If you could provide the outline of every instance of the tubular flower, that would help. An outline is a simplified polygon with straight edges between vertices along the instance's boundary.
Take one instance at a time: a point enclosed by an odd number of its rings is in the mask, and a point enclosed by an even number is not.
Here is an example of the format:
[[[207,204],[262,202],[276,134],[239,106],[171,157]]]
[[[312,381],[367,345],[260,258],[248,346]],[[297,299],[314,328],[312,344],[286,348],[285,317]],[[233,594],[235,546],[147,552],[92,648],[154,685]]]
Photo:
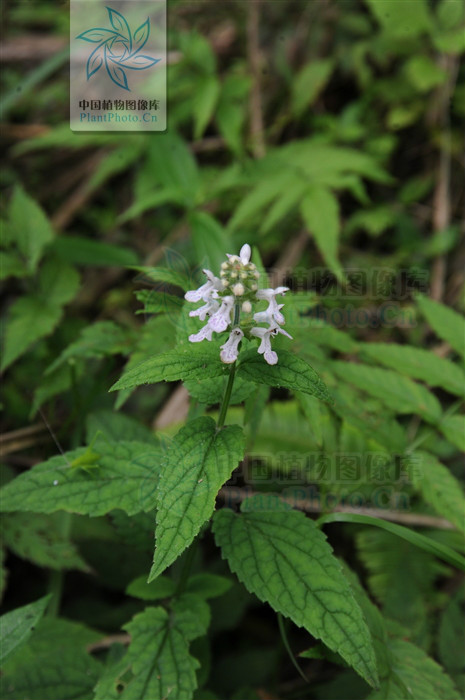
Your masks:
[[[196,333],[189,336],[190,342],[212,341],[212,333],[222,333],[231,328],[229,338],[221,347],[220,358],[225,363],[230,364],[236,361],[241,341],[244,337],[261,339],[258,349],[268,364],[276,364],[278,360],[277,353],[271,349],[271,339],[279,333],[292,337],[280,327],[286,322],[281,310],[285,304],[278,304],[276,297],[290,290],[286,287],[279,287],[275,289],[258,289],[258,282],[260,275],[254,263],[250,262],[252,248],[246,243],[241,249],[239,255],[227,254],[227,259],[221,265],[220,278],[214,276],[210,270],[203,270],[208,280],[196,290],[188,291],[185,295],[186,300],[192,302],[204,301],[203,305],[188,314],[192,317],[197,317],[202,321],[207,320],[207,324]],[[268,303],[267,309],[254,312],[255,305],[264,301]],[[255,326],[251,328],[250,314],[253,314],[253,321],[258,324],[268,324],[268,327]],[[241,324],[241,314],[246,317]]]

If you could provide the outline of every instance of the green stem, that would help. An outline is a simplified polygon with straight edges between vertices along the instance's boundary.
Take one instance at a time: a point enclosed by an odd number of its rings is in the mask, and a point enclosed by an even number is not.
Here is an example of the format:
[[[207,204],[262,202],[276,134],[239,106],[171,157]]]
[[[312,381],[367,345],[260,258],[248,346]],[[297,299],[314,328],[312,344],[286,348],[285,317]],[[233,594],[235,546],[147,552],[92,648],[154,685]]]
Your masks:
[[[227,411],[229,404],[233,386],[235,375],[235,369],[236,363],[234,362],[231,366],[228,382],[225,392],[217,424],[218,429],[219,428],[223,427],[225,420]]]
[[[173,595],[174,598],[179,597],[184,591],[188,582],[190,572],[194,559],[196,551],[198,539],[196,538],[186,553],[186,557],[176,589]]]
[[[296,659],[291,649],[287,636],[282,615],[277,612],[278,624],[282,641],[292,663],[298,672],[301,677],[309,684],[309,680],[301,668]]]

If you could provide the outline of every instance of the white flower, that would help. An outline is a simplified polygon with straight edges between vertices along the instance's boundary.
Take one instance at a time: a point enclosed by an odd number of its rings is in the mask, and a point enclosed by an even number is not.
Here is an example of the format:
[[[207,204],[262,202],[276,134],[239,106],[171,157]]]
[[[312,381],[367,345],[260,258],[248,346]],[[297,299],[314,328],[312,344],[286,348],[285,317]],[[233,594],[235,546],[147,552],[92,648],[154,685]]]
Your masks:
[[[189,312],[189,316],[192,317],[198,316],[201,321],[205,320],[207,316],[211,316],[219,309],[220,305],[218,300],[212,296],[206,303],[204,306],[202,306],[195,310]],[[213,294],[217,294],[214,291]]]
[[[277,353],[271,349],[271,337],[275,337],[279,333],[283,334],[292,339],[290,335],[276,324],[268,326],[270,328],[265,328],[255,327],[251,329],[250,334],[262,339],[257,353],[263,354],[267,363],[271,365],[277,364],[278,360]]]
[[[199,332],[195,334],[191,334],[188,338],[190,342],[200,342],[204,340],[212,341],[212,337],[213,329],[209,326],[208,322]]]
[[[248,264],[250,260],[251,254],[251,248],[249,244],[242,245],[239,255],[240,256],[228,254],[226,255],[231,263],[237,262],[241,262],[244,266]],[[222,265],[223,269],[226,269],[223,267]]]
[[[241,296],[243,295],[245,290],[243,284],[241,283],[236,283],[232,288],[233,294],[236,296]]]
[[[234,304],[234,296],[223,296],[221,306],[211,317],[208,322],[209,327],[214,331],[219,333],[224,331],[231,324],[231,314]]]
[[[265,300],[269,303],[266,312],[258,312],[264,314],[265,313],[272,317],[277,324],[281,324],[285,323],[284,317],[280,312],[280,310],[283,306],[283,304],[279,305],[276,300],[276,295],[283,295],[290,289],[286,287],[279,287],[275,289],[264,289],[256,291],[256,298],[260,300]],[[263,321],[255,318],[258,314],[253,317],[259,322],[269,322],[267,321]]]
[[[238,356],[238,346],[244,335],[244,333],[238,328],[234,328],[231,332],[229,337],[227,341],[221,346],[221,350],[220,357],[222,362],[230,364],[236,361]]]
[[[221,291],[223,288],[223,284],[221,280],[213,275],[211,271],[204,269],[203,271],[209,280],[196,290],[186,292],[185,299],[190,302],[197,302],[202,300],[208,302],[213,292]]]

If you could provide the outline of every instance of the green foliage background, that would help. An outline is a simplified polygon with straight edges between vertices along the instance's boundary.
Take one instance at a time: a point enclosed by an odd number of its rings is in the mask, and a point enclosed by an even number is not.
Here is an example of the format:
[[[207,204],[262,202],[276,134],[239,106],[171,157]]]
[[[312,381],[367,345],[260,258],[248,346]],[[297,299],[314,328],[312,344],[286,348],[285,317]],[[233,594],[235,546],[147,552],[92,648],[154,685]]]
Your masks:
[[[67,5],[45,1],[6,5],[1,137],[8,150],[2,171],[2,230],[0,268],[3,297],[2,407],[3,411],[2,506],[2,697],[12,700],[125,699],[222,700],[290,699],[453,700],[465,692],[463,654],[463,494],[465,321],[463,211],[464,204],[465,16],[460,0],[340,0],[246,3],[169,1],[168,131],[164,133],[73,134],[68,126]],[[215,421],[227,377],[215,344],[189,345],[186,336],[197,329],[182,294],[200,284],[202,266],[216,272],[227,251],[235,254],[246,241],[254,247],[254,261],[268,270],[273,285],[287,282],[286,327],[295,340],[278,342],[279,370],[264,365],[253,347],[242,354],[225,430],[216,434]],[[238,511],[233,496],[251,496]],[[307,516],[290,508],[305,501]],[[246,455],[215,503],[216,494]],[[171,536],[181,513],[183,526]],[[375,528],[370,514],[384,519]]]

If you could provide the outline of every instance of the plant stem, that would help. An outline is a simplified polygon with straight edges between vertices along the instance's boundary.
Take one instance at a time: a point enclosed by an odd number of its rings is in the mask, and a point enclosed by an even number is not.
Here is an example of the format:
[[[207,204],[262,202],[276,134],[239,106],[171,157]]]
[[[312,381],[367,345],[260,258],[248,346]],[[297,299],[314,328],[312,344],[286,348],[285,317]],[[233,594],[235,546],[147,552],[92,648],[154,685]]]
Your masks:
[[[219,428],[223,427],[225,420],[227,411],[229,404],[233,386],[235,374],[236,363],[234,362],[231,366],[227,385],[223,399],[221,407],[220,414],[218,419],[217,426]],[[233,328],[237,327],[239,323],[241,307],[240,304],[236,303],[234,309],[234,315]]]
[[[179,597],[186,587],[189,577],[190,572],[194,559],[197,547],[198,538],[195,538],[190,547],[186,553],[186,557],[176,589],[173,596],[174,598]]]
[[[228,382],[225,392],[217,424],[218,429],[219,428],[223,427],[225,420],[227,411],[229,404],[233,386],[235,374],[235,369],[236,363],[234,362],[231,366]]]
[[[277,613],[278,624],[281,637],[284,646],[292,663],[298,672],[301,677],[309,684],[309,680],[301,668],[296,659],[291,649],[287,636],[283,619],[281,613]]]
[[[52,617],[58,616],[60,607],[64,583],[64,578],[65,572],[62,570],[53,570],[50,574],[48,590],[52,595],[47,611],[47,616]],[[72,514],[68,512],[64,512],[59,515],[61,515],[60,530],[63,537],[67,539],[70,535],[72,518]]]

